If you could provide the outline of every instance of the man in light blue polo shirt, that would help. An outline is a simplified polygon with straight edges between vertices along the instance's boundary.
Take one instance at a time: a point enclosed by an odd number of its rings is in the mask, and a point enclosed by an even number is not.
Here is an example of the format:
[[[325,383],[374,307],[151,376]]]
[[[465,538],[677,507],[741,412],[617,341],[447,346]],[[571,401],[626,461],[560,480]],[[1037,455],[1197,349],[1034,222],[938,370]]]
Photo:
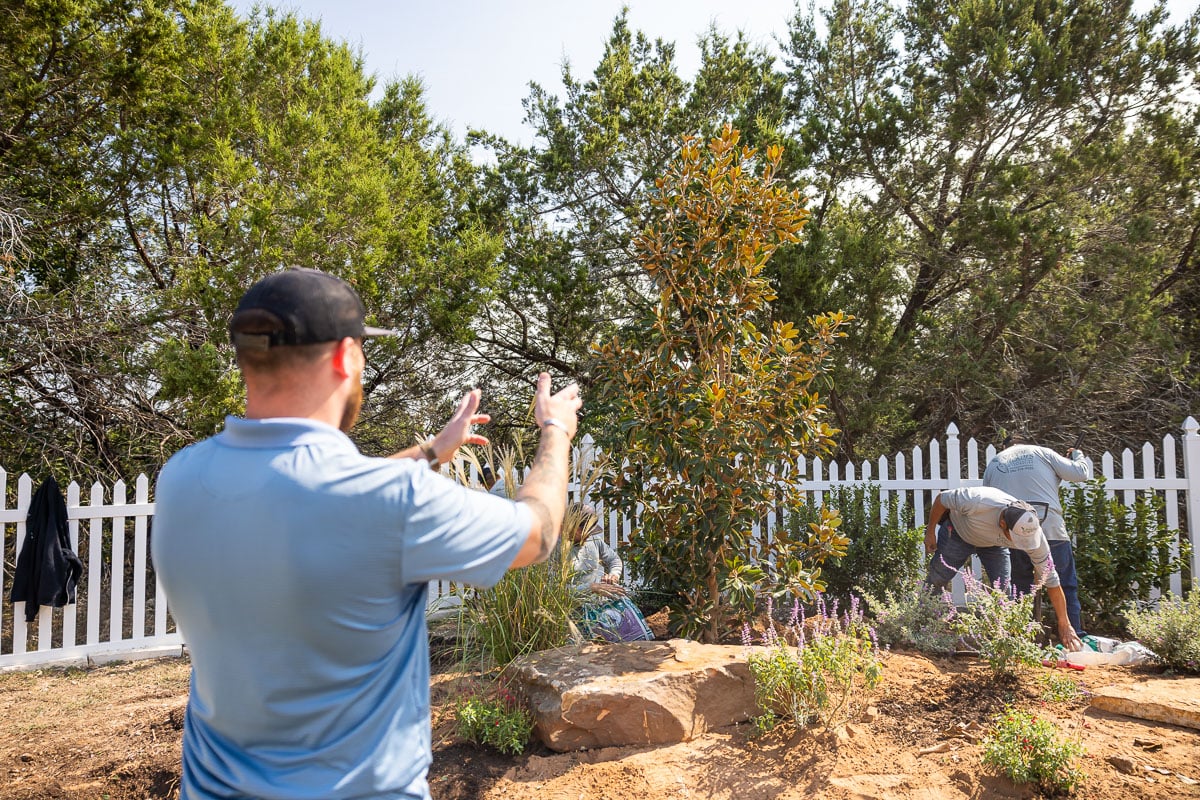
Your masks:
[[[971,555],[981,550],[992,551],[995,555],[984,562],[990,579],[1006,589],[1010,580],[1009,549],[1015,548],[1028,554],[1035,576],[1034,590],[1045,585],[1057,618],[1059,638],[1068,650],[1075,651],[1084,648],[1068,617],[1065,597],[1050,554],[1050,549],[1031,505],[995,488],[987,487],[969,487],[941,491],[934,500],[927,525],[925,549],[930,558],[925,581],[929,587],[945,588]],[[944,516],[948,516],[950,524],[939,533],[938,526]]]
[[[153,553],[157,573],[192,659],[193,671],[184,735],[181,799],[428,798],[425,776],[430,762],[429,668],[424,614],[428,582],[437,578],[490,587],[509,569],[543,560],[556,544],[565,509],[568,453],[581,401],[575,384],[551,395],[549,375],[539,375],[534,408],[542,436],[532,468],[513,501],[469,490],[429,468],[450,459],[463,443],[487,444],[470,426],[490,420],[477,412],[479,391],[465,395],[447,426],[428,442],[385,459],[362,456],[347,435],[362,402],[363,337],[389,333],[364,326],[364,309],[356,293],[340,279],[314,270],[290,270],[266,277],[247,291],[229,325],[247,391],[246,418],[227,418],[224,432],[175,454],[157,481]]]

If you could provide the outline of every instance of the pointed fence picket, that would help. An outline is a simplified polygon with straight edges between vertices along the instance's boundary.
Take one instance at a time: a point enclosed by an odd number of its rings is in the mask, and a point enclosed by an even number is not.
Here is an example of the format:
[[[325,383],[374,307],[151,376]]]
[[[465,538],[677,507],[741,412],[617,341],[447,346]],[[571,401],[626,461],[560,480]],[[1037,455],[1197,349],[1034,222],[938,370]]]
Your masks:
[[[82,486],[72,481],[66,489],[70,540],[85,565],[76,604],[57,609],[41,608],[34,627],[24,621],[24,603],[9,603],[13,568],[25,541],[27,513],[34,490],[32,476],[22,474],[16,481],[15,499],[10,493],[8,473],[0,468],[0,553],[5,567],[0,576],[0,670],[181,651],[183,644],[153,571],[151,556],[154,504],[150,497],[150,481],[144,474],[134,481],[134,502],[127,502],[128,486],[118,479],[111,487],[112,502],[105,502],[105,485],[98,481],[89,487],[85,503]],[[951,424],[943,440],[932,439],[926,447],[858,463],[826,462],[815,456],[779,468],[803,476],[809,501],[822,504],[827,493],[841,486],[870,483],[879,487],[883,515],[893,506],[912,509],[915,525],[923,526],[934,496],[943,489],[980,484],[983,468],[997,450],[972,439],[961,442],[957,426]],[[1182,439],[1168,433],[1157,447],[1148,442],[1140,448],[1140,460],[1132,449],[1100,455],[1098,475],[1106,477],[1106,491],[1131,505],[1140,492],[1155,492],[1163,499],[1165,527],[1176,532],[1175,553],[1185,540],[1192,543],[1190,575],[1200,574],[1200,425],[1190,416],[1182,423]],[[610,545],[620,548],[630,541],[640,515],[623,515],[592,498],[591,467],[601,456],[590,437],[584,436],[575,450],[569,496],[597,504],[604,534]],[[777,527],[787,523],[788,509],[781,508],[759,520],[755,532],[766,541]],[[452,590],[447,581],[430,584],[431,605]],[[1183,574],[1170,576],[1170,592],[1183,592]],[[961,580],[954,587],[961,600]]]

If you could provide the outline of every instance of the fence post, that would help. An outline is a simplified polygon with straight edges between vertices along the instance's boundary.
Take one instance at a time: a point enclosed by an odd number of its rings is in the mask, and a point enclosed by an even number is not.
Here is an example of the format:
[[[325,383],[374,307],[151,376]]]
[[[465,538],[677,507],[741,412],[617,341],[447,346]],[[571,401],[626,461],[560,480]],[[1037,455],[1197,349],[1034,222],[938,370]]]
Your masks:
[[[1197,590],[1195,580],[1200,577],[1200,433],[1200,425],[1194,417],[1188,416],[1181,426],[1184,432],[1183,443],[1183,459],[1184,475],[1187,486],[1185,490],[1188,534],[1191,545],[1191,571],[1193,578],[1193,592]]]
[[[947,429],[946,454],[947,478],[948,488],[952,489],[957,488],[961,485],[961,457],[959,431],[955,423],[951,422]]]

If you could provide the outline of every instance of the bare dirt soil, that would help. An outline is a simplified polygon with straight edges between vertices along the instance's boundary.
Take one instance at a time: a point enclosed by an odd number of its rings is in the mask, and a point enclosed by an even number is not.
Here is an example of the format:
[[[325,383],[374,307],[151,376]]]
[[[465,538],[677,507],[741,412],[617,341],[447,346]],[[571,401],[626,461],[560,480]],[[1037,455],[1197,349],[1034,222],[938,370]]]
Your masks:
[[[987,727],[1007,703],[1036,710],[1083,743],[1085,779],[1080,798],[1200,798],[1200,753],[1200,731],[1140,721],[1087,708],[1086,701],[1046,702],[1038,672],[1016,681],[996,681],[982,664],[962,659],[933,660],[920,655],[895,653],[886,656],[883,681],[865,714],[836,732],[777,732],[759,737],[750,724],[719,730],[691,742],[656,748],[614,748],[558,755],[537,744],[520,757],[509,757],[456,739],[450,709],[457,689],[454,675],[442,672],[434,677],[434,762],[429,778],[434,800],[601,798],[607,800],[821,798],[1030,798],[1039,794],[982,769],[974,723]],[[187,659],[172,658],[69,670],[0,674],[0,800],[141,800],[177,797],[181,735],[189,671]],[[1058,672],[1087,687],[1172,680],[1153,667],[1094,669]]]

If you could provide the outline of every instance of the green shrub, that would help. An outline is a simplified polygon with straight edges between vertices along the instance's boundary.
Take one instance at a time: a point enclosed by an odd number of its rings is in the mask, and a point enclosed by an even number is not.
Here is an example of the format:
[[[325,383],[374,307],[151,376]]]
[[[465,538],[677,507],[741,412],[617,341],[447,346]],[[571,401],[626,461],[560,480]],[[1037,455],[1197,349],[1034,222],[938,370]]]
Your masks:
[[[504,753],[517,756],[522,753],[530,739],[534,726],[532,714],[512,695],[501,687],[495,697],[469,696],[460,699],[456,704],[456,730],[459,736],[475,743],[492,747]]]
[[[1015,675],[1024,668],[1039,666],[1047,654],[1036,641],[1042,627],[1032,617],[1035,593],[1018,596],[995,588],[980,581],[967,570],[964,574],[966,612],[955,615],[950,627],[967,643],[975,646],[996,675]]]
[[[1048,795],[1070,794],[1079,786],[1084,777],[1076,763],[1084,750],[1078,742],[1064,741],[1054,723],[1036,717],[1030,713],[1009,708],[997,718],[995,729],[983,742],[983,764],[997,769],[1017,784],[1032,784]]]
[[[844,556],[827,558],[820,573],[825,595],[839,598],[846,603],[855,592],[878,598],[890,593],[899,596],[920,580],[924,572],[923,531],[914,525],[913,507],[893,502],[886,505],[881,501],[879,484],[864,483],[836,488],[824,494],[824,507],[837,510],[841,519],[840,534],[849,539]],[[806,528],[809,523],[818,522],[818,507],[804,505],[786,523],[793,528]]]
[[[873,617],[878,641],[883,645],[909,647],[930,655],[950,655],[954,653],[959,638],[951,626],[957,612],[948,592],[932,593],[923,584],[917,583],[896,591],[886,590],[882,597],[876,597],[864,591],[863,596]]]
[[[1089,628],[1120,636],[1125,631],[1122,609],[1134,603],[1148,601],[1154,588],[1168,593],[1170,575],[1185,568],[1188,557],[1187,543],[1183,542],[1178,557],[1171,557],[1172,544],[1179,542],[1178,532],[1166,528],[1163,500],[1153,493],[1138,493],[1131,509],[1117,497],[1105,497],[1103,478],[1063,490],[1064,520],[1073,540],[1082,612]]]
[[[1173,596],[1165,596],[1159,600],[1156,608],[1140,611],[1131,606],[1127,613],[1129,630],[1133,638],[1153,651],[1156,661],[1172,669],[1200,674],[1200,590],[1193,588],[1186,599]]]
[[[1039,682],[1042,688],[1041,699],[1046,702],[1069,703],[1089,697],[1090,693],[1085,690],[1070,676],[1051,671],[1039,676]]]
[[[839,615],[837,600],[830,608],[819,597],[814,616],[806,618],[799,603],[794,604],[792,620],[781,634],[772,623],[765,635],[763,649],[750,652],[747,661],[754,680],[756,702],[761,713],[754,721],[761,731],[771,730],[780,720],[789,719],[802,728],[816,721],[828,728],[850,718],[878,682],[880,671],[877,642],[856,601],[852,601],[848,610]],[[743,633],[744,644],[751,646],[748,626]]]

